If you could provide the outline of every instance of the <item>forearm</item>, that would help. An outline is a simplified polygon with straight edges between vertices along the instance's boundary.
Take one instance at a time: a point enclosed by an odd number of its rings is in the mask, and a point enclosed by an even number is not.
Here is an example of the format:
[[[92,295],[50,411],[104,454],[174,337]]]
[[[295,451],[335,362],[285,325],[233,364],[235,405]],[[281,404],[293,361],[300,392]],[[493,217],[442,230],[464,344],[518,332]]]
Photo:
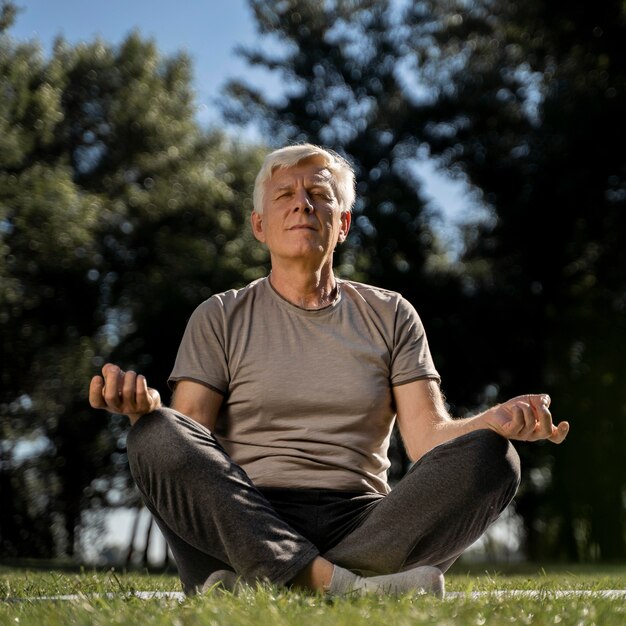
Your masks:
[[[432,420],[422,439],[420,456],[434,447],[464,434],[481,429],[489,429],[508,439],[523,441],[534,441],[547,440],[560,444],[568,434],[569,426],[568,422],[561,422],[555,427],[549,410],[550,398],[544,394],[531,394],[514,398],[502,404],[492,407],[473,417],[458,419],[453,419],[447,416],[439,416],[437,420]]]
[[[482,429],[489,428],[488,424],[483,418],[483,413],[475,416],[466,418],[454,418],[447,416],[439,416],[431,421],[430,426],[420,439],[418,449],[408,450],[411,460],[416,461],[429,451],[437,446],[474,431]]]
[[[548,440],[559,444],[566,438],[570,425],[564,421],[555,426],[549,409],[551,399],[545,394],[530,394],[519,396],[491,408],[473,417],[456,419],[449,416],[444,400],[437,383],[431,380],[419,380],[393,387],[399,429],[410,460],[416,461],[433,448],[465,434],[482,429],[490,429],[508,439],[527,441]]]

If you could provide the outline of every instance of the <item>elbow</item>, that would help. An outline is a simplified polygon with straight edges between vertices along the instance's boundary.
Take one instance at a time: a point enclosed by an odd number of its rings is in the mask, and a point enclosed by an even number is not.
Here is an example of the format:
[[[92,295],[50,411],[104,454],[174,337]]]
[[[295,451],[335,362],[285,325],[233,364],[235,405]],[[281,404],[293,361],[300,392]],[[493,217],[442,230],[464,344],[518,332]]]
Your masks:
[[[423,447],[415,446],[405,446],[405,451],[408,458],[411,463],[415,463],[429,450]]]
[[[425,425],[419,432],[413,431],[407,437],[403,437],[404,447],[409,460],[413,463],[417,461],[434,448],[445,440],[445,423],[452,420],[448,418],[440,418]]]
[[[403,445],[405,453],[411,463],[418,461],[428,450],[428,448],[424,441],[420,439],[416,441],[416,438],[409,439],[403,438]]]

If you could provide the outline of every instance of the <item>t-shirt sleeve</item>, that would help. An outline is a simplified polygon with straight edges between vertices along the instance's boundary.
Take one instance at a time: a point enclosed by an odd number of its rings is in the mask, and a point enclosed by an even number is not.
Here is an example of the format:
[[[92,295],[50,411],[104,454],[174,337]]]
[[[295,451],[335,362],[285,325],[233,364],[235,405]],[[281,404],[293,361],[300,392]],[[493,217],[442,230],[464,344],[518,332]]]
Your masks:
[[[198,306],[192,315],[186,327],[168,383],[172,388],[176,382],[185,379],[201,383],[223,394],[227,392],[230,378],[226,354],[224,313],[222,301],[218,297],[213,296]]]
[[[418,379],[429,378],[440,380],[440,377],[436,369],[430,352],[426,335],[423,325],[415,308],[405,299],[401,298],[397,307],[394,334],[394,344],[391,357],[391,385],[399,385],[411,382]]]

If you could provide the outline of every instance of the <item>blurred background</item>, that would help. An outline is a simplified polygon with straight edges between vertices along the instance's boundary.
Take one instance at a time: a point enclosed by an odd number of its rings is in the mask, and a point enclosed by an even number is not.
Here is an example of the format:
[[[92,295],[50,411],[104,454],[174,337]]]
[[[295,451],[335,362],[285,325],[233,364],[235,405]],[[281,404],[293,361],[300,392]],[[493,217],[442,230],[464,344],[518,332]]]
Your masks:
[[[371,0],[193,1],[156,10],[153,2],[111,0],[105,7],[84,1],[2,0],[0,8],[0,559],[5,563],[28,559],[162,567],[168,560],[129,477],[125,449],[127,419],[90,409],[86,399],[89,380],[107,360],[143,372],[167,401],[166,381],[187,319],[197,304],[216,292],[242,285],[268,272],[267,254],[254,241],[247,226],[253,180],[263,155],[272,147],[304,140],[329,146],[348,157],[357,171],[358,195],[351,236],[335,258],[339,275],[399,291],[415,305],[424,322],[452,413],[463,417],[521,392],[549,392],[555,417],[572,423],[566,444],[518,444],[526,474],[514,506],[477,549],[484,558],[520,561],[605,562],[626,560],[626,123],[626,6],[623,1]],[[399,479],[408,465],[397,439],[392,446],[392,480]]]

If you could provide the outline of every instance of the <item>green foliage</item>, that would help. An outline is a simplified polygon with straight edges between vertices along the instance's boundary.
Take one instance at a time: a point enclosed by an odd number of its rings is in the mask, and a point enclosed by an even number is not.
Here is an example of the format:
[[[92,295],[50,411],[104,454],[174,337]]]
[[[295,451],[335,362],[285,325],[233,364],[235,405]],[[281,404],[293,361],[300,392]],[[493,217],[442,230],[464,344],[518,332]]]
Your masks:
[[[496,385],[505,396],[527,389],[545,389],[553,397],[555,414],[573,423],[568,443],[556,452],[542,447],[524,450],[528,466],[539,466],[538,480],[528,481],[517,507],[524,516],[531,556],[576,559],[622,560],[626,555],[626,514],[623,496],[626,485],[626,466],[620,461],[621,443],[626,436],[626,397],[623,384],[626,368],[621,353],[626,340],[626,254],[622,239],[626,228],[626,164],[623,147],[626,136],[622,116],[626,101],[625,45],[626,16],[622,2],[588,3],[527,3],[523,5],[450,2],[443,8],[457,18],[452,25],[441,24],[436,36],[444,58],[463,52],[465,61],[451,77],[454,90],[441,90],[440,102],[451,123],[461,120],[450,133],[435,125],[431,144],[453,166],[463,170],[495,213],[493,222],[469,231],[465,262],[469,268],[486,267],[487,271],[474,274],[472,284],[475,320],[472,326],[483,380]],[[492,344],[491,350],[478,352],[486,336]]]
[[[0,513],[0,555],[49,556],[79,548],[82,514],[86,509],[118,505],[136,498],[129,486],[125,454],[126,420],[89,409],[86,399],[88,381],[106,360],[115,359],[125,368],[138,367],[165,396],[165,384],[185,323],[194,307],[213,292],[243,284],[265,272],[266,258],[245,226],[250,208],[249,198],[260,155],[255,148],[238,146],[219,134],[203,132],[196,123],[189,60],[183,56],[163,59],[153,43],[133,33],[117,48],[100,41],[71,47],[59,39],[50,58],[44,59],[36,45],[15,43],[7,32],[0,34],[0,295],[0,347],[2,358],[0,381],[0,481],[3,501],[13,502]],[[2,22],[6,31],[13,20],[13,5],[3,4]]]
[[[308,2],[304,0],[270,3],[251,1],[263,43],[244,53],[249,62],[279,72],[287,88],[278,98],[241,83],[230,84],[225,112],[234,122],[260,122],[278,141],[306,139],[331,146],[347,155],[357,166],[359,196],[353,236],[340,257],[340,267],[362,278],[401,291],[416,305],[425,322],[434,354],[453,408],[474,407],[529,391],[550,392],[556,419],[568,419],[573,426],[568,442],[557,450],[548,445],[520,446],[528,473],[516,509],[524,518],[528,555],[576,560],[623,559],[626,555],[625,467],[620,446],[626,437],[625,363],[621,353],[626,342],[626,248],[622,241],[626,226],[626,164],[624,160],[625,11],[623,1],[554,3],[447,0],[392,4],[387,2]],[[443,265],[411,168],[413,161],[430,153],[454,175],[464,176],[489,214],[489,219],[466,226],[464,257],[457,267]]]

